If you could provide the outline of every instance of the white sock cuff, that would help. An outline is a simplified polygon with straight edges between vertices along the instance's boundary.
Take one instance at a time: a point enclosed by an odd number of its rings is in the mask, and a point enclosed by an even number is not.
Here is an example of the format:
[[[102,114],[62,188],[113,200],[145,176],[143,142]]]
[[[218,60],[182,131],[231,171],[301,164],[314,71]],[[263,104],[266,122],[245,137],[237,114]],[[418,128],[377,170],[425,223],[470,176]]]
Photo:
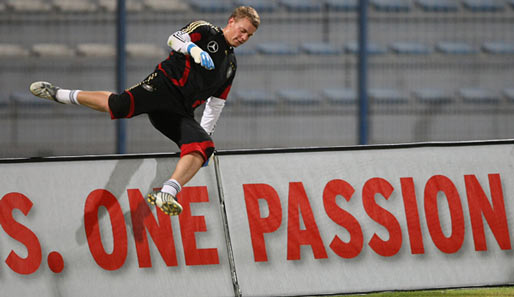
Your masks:
[[[80,105],[80,104],[77,99],[78,93],[82,90],[71,90],[70,94],[69,96],[70,100],[73,104]]]
[[[161,191],[168,193],[176,197],[176,196],[181,190],[181,185],[175,180],[174,179],[170,179],[164,183],[162,188]]]
[[[56,98],[59,102],[67,104],[72,104],[79,105],[79,103],[77,99],[78,93],[82,90],[73,90],[63,89],[59,89],[56,94]]]

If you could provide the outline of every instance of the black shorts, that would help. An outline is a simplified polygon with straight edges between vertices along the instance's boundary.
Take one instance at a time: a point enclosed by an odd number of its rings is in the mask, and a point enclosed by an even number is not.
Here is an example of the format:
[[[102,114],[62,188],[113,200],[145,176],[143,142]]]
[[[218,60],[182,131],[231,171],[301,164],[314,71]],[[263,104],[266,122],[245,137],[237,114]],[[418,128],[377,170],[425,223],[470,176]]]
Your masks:
[[[167,79],[161,72],[157,71],[148,76],[145,80],[127,90],[121,94],[112,94],[109,98],[109,106],[111,118],[115,119],[124,118],[130,118],[144,113],[148,114],[150,121],[154,127],[178,145],[181,150],[181,156],[194,152],[200,152],[206,161],[214,151],[214,144],[211,138],[194,118],[194,115],[186,110],[183,103],[182,96],[165,81]]]

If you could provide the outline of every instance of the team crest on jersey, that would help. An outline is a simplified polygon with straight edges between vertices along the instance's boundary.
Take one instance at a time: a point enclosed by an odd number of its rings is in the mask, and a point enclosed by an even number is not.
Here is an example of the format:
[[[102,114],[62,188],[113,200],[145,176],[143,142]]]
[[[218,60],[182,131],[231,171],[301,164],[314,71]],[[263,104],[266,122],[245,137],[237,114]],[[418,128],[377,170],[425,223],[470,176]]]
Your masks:
[[[217,42],[213,40],[214,41],[210,41],[207,45],[207,48],[210,53],[216,53],[218,51],[219,47],[218,43]]]

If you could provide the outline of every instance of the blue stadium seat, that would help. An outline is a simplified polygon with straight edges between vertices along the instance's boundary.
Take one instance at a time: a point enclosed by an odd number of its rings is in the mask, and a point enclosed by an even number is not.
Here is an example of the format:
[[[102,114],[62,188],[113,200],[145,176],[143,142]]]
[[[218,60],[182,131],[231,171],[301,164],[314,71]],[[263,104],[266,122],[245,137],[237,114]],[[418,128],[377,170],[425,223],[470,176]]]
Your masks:
[[[348,105],[355,104],[357,101],[357,94],[355,90],[348,88],[327,88],[322,90],[322,96],[326,99],[327,99],[330,104],[339,105]]]
[[[421,43],[417,42],[393,42],[390,47],[393,51],[394,52],[399,54],[418,55],[422,55],[429,54],[431,53],[431,49],[425,45]]]
[[[236,56],[248,56],[255,55],[257,52],[256,48],[251,46],[252,45],[242,45],[244,46],[239,46],[234,49]]]
[[[419,102],[427,104],[440,104],[449,103],[453,101],[453,96],[446,91],[440,89],[430,88],[422,88],[413,91],[414,96]]]
[[[357,11],[358,7],[358,1],[356,0],[326,0],[324,1],[330,11],[336,11],[343,12],[341,11],[348,12],[352,12]]]
[[[288,11],[297,12],[317,12],[321,11],[322,7],[322,3],[320,1],[314,0],[280,0],[280,4],[285,7]]]
[[[235,7],[235,3],[229,0],[211,0],[207,1],[203,0],[188,0],[191,7],[196,10],[200,12],[209,13],[213,13],[228,12],[234,9]]]
[[[438,42],[436,46],[436,50],[442,53],[447,54],[457,54],[461,55],[474,54],[478,53],[478,50],[474,48],[469,44],[462,42],[454,42],[440,41],[442,42]]]
[[[266,42],[264,43],[259,43],[257,46],[257,51],[262,54],[267,55],[295,55],[299,53],[299,52],[298,48],[292,46],[286,43],[280,42]]]
[[[505,88],[502,93],[506,97],[509,102],[514,102],[514,88]]]
[[[300,45],[300,49],[304,52],[311,55],[337,55],[342,53],[342,48],[338,47],[333,44],[321,42],[305,42]]]
[[[409,1],[405,0],[371,0],[370,2],[374,9],[381,12],[406,12],[410,11],[411,7]]]
[[[368,95],[371,100],[371,102],[381,104],[403,104],[408,102],[408,96],[399,90],[387,88],[372,88],[368,90]]]
[[[459,96],[464,100],[462,101],[466,103],[481,104],[495,104],[499,103],[499,96],[494,92],[488,89],[476,87],[472,87],[468,88],[463,88],[459,89]]]
[[[320,104],[319,96],[312,91],[307,89],[300,89],[296,88],[294,89],[282,89],[277,92],[277,96],[285,103],[290,105],[301,106],[311,106]]]
[[[378,45],[377,44],[368,42],[368,54],[372,55],[385,54],[387,51],[387,49]],[[344,47],[345,52],[348,53],[354,54],[358,54],[359,50],[359,47],[358,42],[354,41],[347,43]]]
[[[453,0],[418,0],[417,3],[424,11],[429,12],[455,12],[459,10],[459,4],[457,1]]]
[[[276,2],[277,1],[263,0],[237,0],[238,6],[244,5],[245,6],[251,6],[256,9],[259,13],[266,12],[272,12],[276,10],[278,6]]]
[[[235,91],[235,98],[240,104],[256,107],[266,107],[275,106],[277,103],[277,101],[272,94],[272,93],[267,90],[259,89],[253,89],[248,90]],[[227,103],[230,101],[228,99]]]
[[[487,53],[494,54],[514,54],[514,42],[485,42],[482,46],[483,51]]]
[[[497,0],[463,0],[464,7],[469,10],[473,12],[496,12],[504,10],[504,4],[501,2]]]

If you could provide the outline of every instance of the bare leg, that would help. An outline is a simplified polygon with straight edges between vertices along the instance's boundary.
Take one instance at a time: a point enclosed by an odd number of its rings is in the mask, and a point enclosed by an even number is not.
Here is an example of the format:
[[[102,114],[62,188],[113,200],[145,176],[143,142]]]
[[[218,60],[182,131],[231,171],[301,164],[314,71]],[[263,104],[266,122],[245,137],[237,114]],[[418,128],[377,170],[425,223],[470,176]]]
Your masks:
[[[192,178],[198,171],[201,167],[204,162],[203,156],[198,152],[193,152],[180,158],[174,171],[170,179],[174,179],[182,186],[189,182]]]
[[[78,93],[77,98],[80,104],[95,110],[103,112],[109,112],[108,100],[109,96],[113,93],[105,91],[82,91]]]

